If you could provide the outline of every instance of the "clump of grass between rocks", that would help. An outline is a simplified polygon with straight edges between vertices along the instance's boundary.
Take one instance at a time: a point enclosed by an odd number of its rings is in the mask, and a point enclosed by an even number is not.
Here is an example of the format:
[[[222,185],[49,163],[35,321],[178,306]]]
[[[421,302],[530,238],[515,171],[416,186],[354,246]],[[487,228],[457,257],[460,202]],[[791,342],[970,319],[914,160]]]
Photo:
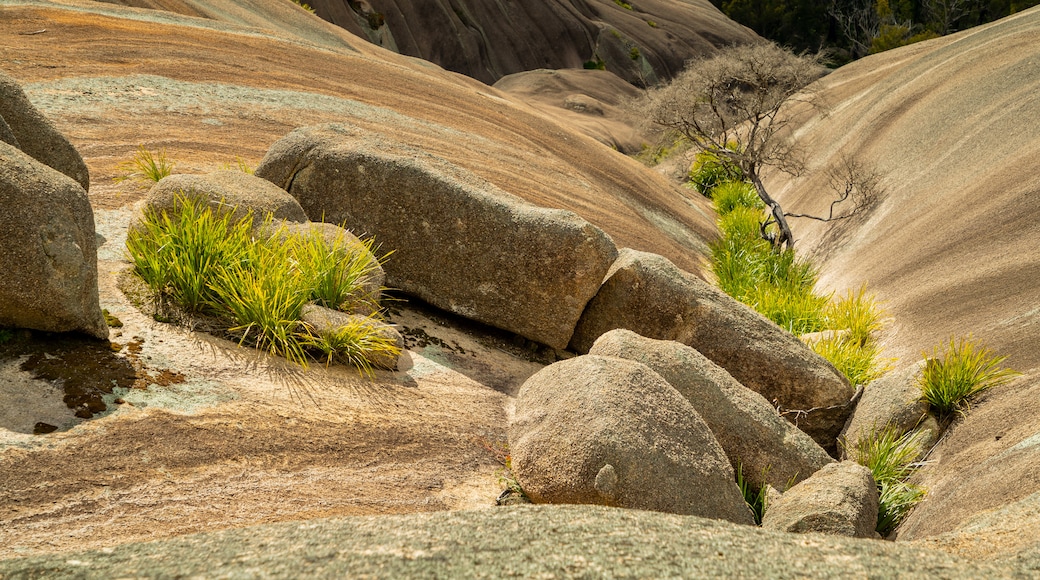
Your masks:
[[[932,357],[928,359],[920,381],[922,396],[936,413],[941,421],[947,419],[953,414],[964,414],[970,407],[970,400],[978,394],[990,388],[1007,383],[1021,374],[1002,365],[1007,357],[993,354],[986,348],[969,337],[958,340],[951,338],[948,344],[935,348]]]
[[[190,313],[203,313],[223,321],[226,331],[243,343],[306,366],[309,359],[339,357],[367,372],[371,370],[369,359],[382,353],[399,355],[399,348],[393,340],[378,333],[376,322],[382,319],[376,298],[361,290],[363,278],[380,264],[370,251],[372,242],[350,243],[340,239],[330,244],[320,235],[291,235],[280,228],[269,238],[255,238],[252,214],[233,221],[231,212],[216,212],[202,199],[178,195],[172,212],[148,210],[142,221],[128,232],[127,249],[135,272],[151,290],[156,304],[170,303]],[[373,315],[320,337],[299,320],[303,306],[312,300],[335,309],[352,309],[363,303]],[[261,229],[271,229],[270,215]]]
[[[871,470],[879,492],[879,511],[876,531],[884,536],[891,532],[917,503],[925,496],[926,492],[922,487],[906,482],[916,469],[915,461],[920,452],[922,435],[914,431],[902,434],[892,427],[885,427],[858,441],[854,448],[845,450],[853,460]]]
[[[744,476],[742,464],[738,464],[736,471],[737,484],[744,498],[745,502],[752,513],[756,524],[761,525],[765,513],[768,506],[768,488],[764,485],[756,489],[750,483]]]

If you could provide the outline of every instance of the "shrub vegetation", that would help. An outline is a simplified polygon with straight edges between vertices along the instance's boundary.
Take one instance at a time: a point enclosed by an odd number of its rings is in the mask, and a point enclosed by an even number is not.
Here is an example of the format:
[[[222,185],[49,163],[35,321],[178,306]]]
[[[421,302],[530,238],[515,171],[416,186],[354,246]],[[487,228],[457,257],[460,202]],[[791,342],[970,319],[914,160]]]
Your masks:
[[[305,365],[310,357],[343,358],[364,371],[370,371],[369,357],[381,353],[399,353],[394,341],[379,334],[373,321],[380,320],[377,298],[362,291],[362,282],[381,262],[371,256],[371,242],[356,242],[339,239],[330,243],[321,235],[294,236],[280,229],[270,238],[254,237],[252,214],[233,222],[230,212],[215,213],[203,199],[179,196],[172,212],[147,211],[141,224],[131,229],[126,243],[134,270],[152,291],[157,305],[172,304],[189,313],[199,313],[217,317],[238,341]],[[345,311],[361,306],[376,313],[331,335],[320,336],[300,321],[301,309],[310,301]],[[264,228],[270,230],[271,218],[267,218]]]

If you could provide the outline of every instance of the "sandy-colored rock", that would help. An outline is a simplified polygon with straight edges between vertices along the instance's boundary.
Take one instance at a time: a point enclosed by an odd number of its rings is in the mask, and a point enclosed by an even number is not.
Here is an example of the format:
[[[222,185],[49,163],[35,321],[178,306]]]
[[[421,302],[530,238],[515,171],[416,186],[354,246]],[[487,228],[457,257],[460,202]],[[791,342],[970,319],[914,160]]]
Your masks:
[[[676,341],[690,346],[724,369],[741,384],[758,393],[787,413],[790,419],[826,450],[831,451],[851,409],[847,406],[854,393],[847,380],[828,362],[772,322],[700,279],[679,269],[667,259],[654,254],[624,249],[582,316],[571,344],[576,351],[587,352],[597,338],[610,330],[624,328],[649,338]]]
[[[85,191],[71,179],[5,142],[0,145],[0,251],[0,325],[60,332],[77,331],[101,338],[108,338],[108,329],[101,311],[98,295],[97,245],[93,213]]]
[[[652,340],[627,330],[617,329],[602,335],[591,348],[590,354],[623,358],[636,361],[646,365],[659,374],[691,403],[711,430],[727,455],[734,469],[742,468],[745,479],[756,489],[764,485],[784,489],[805,479],[833,460],[806,434],[781,417],[763,397],[740,384],[727,372],[692,348],[673,341]]]
[[[397,370],[400,357],[400,352],[404,350],[404,339],[394,326],[369,317],[346,313],[313,304],[307,304],[302,308],[300,319],[306,325],[317,335],[322,336],[333,334],[342,329],[360,324],[371,329],[381,338],[393,341],[399,350],[399,354],[393,354],[382,352],[371,353],[364,358],[375,368],[393,370]],[[337,355],[334,360],[352,365],[351,361],[344,361]]]
[[[689,402],[656,373],[641,363],[617,358],[587,355],[549,365],[527,380],[517,395],[515,415],[508,430],[513,471],[528,497],[537,503],[597,504],[703,516],[751,524],[752,517],[735,482],[734,472],[716,438]]]
[[[371,139],[345,125],[332,124],[296,130],[274,144],[255,174],[287,188],[308,213],[374,238],[381,248],[394,253],[384,266],[389,285],[444,309],[556,348],[566,347],[583,309],[618,253],[612,241],[603,231],[569,211],[540,208],[527,203],[447,161],[407,145]]]
[[[762,522],[762,528],[797,533],[820,533],[862,538],[874,538],[878,515],[878,490],[869,469],[854,462],[846,461],[827,465],[812,476],[783,493],[782,497],[768,506]]]
[[[895,429],[900,435],[915,428],[924,418],[929,408],[927,401],[922,400],[919,381],[927,361],[923,360],[889,373],[865,386],[863,393],[842,433],[845,449],[853,449],[858,441],[876,431],[887,428]]]
[[[19,84],[4,72],[0,70],[0,117],[9,128],[9,136],[17,140],[16,146],[31,157],[73,179],[85,190],[89,190],[89,175],[88,170],[80,154],[58,130],[51,121],[44,117],[28,99]],[[1,139],[7,143],[11,143],[10,139]]]
[[[307,216],[298,202],[286,192],[268,181],[242,171],[222,170],[203,175],[176,174],[162,179],[149,190],[144,208],[160,212],[174,210],[178,196],[192,197],[197,196],[205,199],[215,212],[231,211],[233,221],[239,221],[251,212],[254,225],[259,226],[269,218],[299,223],[307,221]]]

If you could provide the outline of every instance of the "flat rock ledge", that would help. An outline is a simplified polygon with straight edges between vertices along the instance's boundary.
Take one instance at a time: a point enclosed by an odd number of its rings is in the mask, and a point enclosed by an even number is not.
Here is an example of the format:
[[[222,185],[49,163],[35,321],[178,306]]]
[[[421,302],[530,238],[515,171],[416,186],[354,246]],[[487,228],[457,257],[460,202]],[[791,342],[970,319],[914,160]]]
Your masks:
[[[0,578],[222,577],[315,578],[371,577],[376,578],[575,577],[706,578],[1029,578],[1030,562],[983,564],[914,545],[836,537],[807,537],[696,517],[594,506],[515,506],[477,510],[391,516],[371,516],[281,523],[182,536],[168,540],[122,545],[108,550],[57,554],[0,561]]]

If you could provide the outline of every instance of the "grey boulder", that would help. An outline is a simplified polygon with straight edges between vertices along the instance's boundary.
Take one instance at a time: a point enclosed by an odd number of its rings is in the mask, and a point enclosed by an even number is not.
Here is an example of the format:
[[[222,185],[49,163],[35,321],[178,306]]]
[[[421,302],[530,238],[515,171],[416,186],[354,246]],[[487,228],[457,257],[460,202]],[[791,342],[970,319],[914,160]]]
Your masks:
[[[721,447],[694,408],[659,375],[640,363],[623,359],[588,355],[548,365],[526,381],[517,395],[515,414],[508,430],[513,471],[524,490],[534,503],[595,504],[694,515],[749,524],[753,519],[735,482],[734,473]]]
[[[307,216],[296,200],[283,190],[262,179],[241,171],[231,170],[222,170],[203,175],[178,174],[165,177],[154,185],[147,194],[144,207],[159,212],[172,212],[175,208],[178,197],[197,197],[205,200],[214,211],[230,211],[235,222],[251,212],[254,226],[260,226],[268,216],[276,220],[285,220],[291,222],[307,222]]]
[[[571,345],[577,352],[587,352],[599,336],[613,329],[624,328],[650,338],[676,341],[690,346],[724,369],[742,385],[760,394],[768,401],[779,406],[791,420],[830,453],[834,450],[837,438],[851,411],[850,401],[856,392],[840,372],[795,337],[753,310],[693,275],[683,271],[662,256],[624,248],[594,298],[589,303],[575,331]]]
[[[7,143],[0,143],[0,232],[0,273],[0,325],[57,332],[78,331],[100,338],[108,338],[108,330],[99,304],[96,236],[93,212],[86,193],[78,183]]]
[[[878,513],[878,490],[869,469],[854,462],[846,461],[828,465],[809,478],[794,486],[767,507],[762,523],[763,528],[796,533],[808,533],[812,532],[862,538],[875,538]]]
[[[782,490],[807,478],[832,461],[829,455],[807,435],[782,417],[763,397],[740,384],[724,369],[713,363],[694,349],[676,342],[648,339],[628,330],[618,329],[602,335],[591,348],[590,354],[623,358],[643,363],[659,374],[691,403],[711,430],[727,455],[734,469],[742,469],[744,478],[756,489],[768,484]]]
[[[18,83],[0,70],[0,140],[17,147],[34,159],[62,173],[76,181],[85,191],[89,191],[89,172],[80,154],[57,128],[33,106]],[[8,130],[4,130],[4,124]]]
[[[385,266],[388,284],[440,308],[506,330],[558,349],[566,347],[585,305],[598,288],[617,251],[606,233],[569,211],[536,207],[443,159],[404,144],[370,137],[348,127],[336,124],[297,129],[273,145],[255,173],[291,192],[311,217],[342,224],[359,235],[372,236],[382,249],[394,253]]]
[[[889,373],[865,386],[863,393],[842,433],[843,446],[847,449],[854,448],[858,441],[881,429],[890,428],[896,430],[900,435],[915,428],[928,413],[929,405],[923,400],[919,382],[926,364],[925,359],[906,367]]]

